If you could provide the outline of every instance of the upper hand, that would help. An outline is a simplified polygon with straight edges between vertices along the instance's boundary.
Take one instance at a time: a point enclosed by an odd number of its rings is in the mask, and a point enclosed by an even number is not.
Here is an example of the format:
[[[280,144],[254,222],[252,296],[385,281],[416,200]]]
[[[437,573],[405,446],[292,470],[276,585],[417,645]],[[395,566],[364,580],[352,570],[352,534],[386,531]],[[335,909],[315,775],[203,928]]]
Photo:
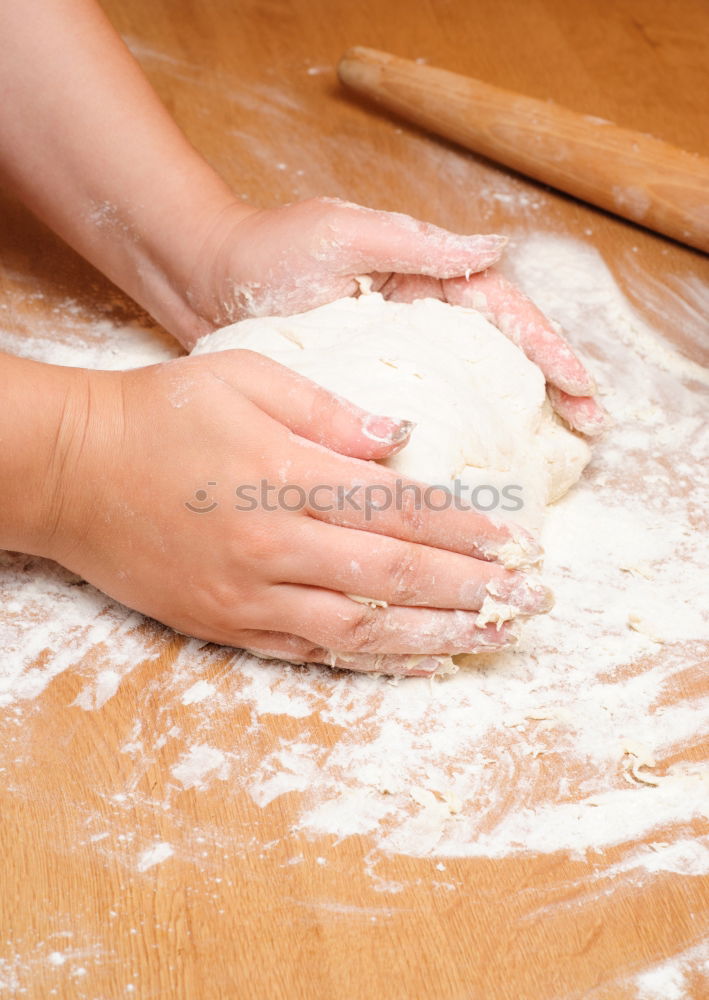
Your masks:
[[[462,236],[397,213],[382,212],[337,200],[320,198],[272,209],[254,211],[244,216],[242,207],[222,212],[199,253],[188,296],[192,309],[216,328],[246,317],[298,313],[359,292],[358,277],[370,275],[373,289],[388,298],[404,301],[430,296],[480,311],[523,350],[529,359],[539,366],[547,381],[550,400],[559,414],[575,429],[587,434],[598,433],[604,426],[604,414],[594,397],[594,382],[564,338],[524,294],[494,269],[507,240],[495,235]]]

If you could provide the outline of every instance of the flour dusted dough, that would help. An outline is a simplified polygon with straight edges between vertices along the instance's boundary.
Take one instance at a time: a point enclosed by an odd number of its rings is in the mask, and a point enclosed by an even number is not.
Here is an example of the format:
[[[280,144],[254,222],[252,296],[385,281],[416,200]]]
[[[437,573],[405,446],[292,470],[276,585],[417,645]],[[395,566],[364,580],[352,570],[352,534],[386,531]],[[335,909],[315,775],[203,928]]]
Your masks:
[[[436,485],[450,485],[456,478],[469,487],[522,485],[523,509],[508,515],[538,530],[544,505],[560,497],[578,480],[590,454],[584,441],[566,429],[554,415],[546,399],[544,379],[539,369],[512,343],[477,312],[425,298],[411,303],[388,302],[378,294],[342,299],[300,315],[245,320],[203,337],[192,351],[196,354],[241,347],[262,353],[374,413],[413,420],[417,424],[407,448],[385,463],[405,476]],[[495,497],[490,490],[476,494],[485,507]],[[491,509],[492,516],[507,516],[503,511]]]
[[[560,423],[546,399],[544,379],[539,369],[511,342],[477,312],[425,298],[411,303],[388,302],[376,293],[343,299],[296,316],[250,319],[224,328],[200,340],[192,353],[199,354],[234,348],[247,348],[274,359],[371,412],[415,421],[416,425],[406,449],[384,463],[407,477],[432,484],[450,486],[457,478],[465,487],[493,487],[507,507],[501,491],[506,486],[521,486],[522,510],[505,512],[499,506],[490,510],[489,516],[515,519],[538,533],[545,505],[562,496],[578,479],[590,456],[587,444]],[[496,498],[492,489],[482,489],[474,496],[486,507]]]

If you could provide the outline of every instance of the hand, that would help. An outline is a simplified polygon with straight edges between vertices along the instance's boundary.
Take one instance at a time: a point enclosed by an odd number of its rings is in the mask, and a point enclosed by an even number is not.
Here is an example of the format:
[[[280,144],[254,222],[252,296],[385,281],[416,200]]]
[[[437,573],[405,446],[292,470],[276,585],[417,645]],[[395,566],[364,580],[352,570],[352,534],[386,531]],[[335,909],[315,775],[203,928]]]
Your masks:
[[[244,214],[243,205],[222,211],[200,251],[186,298],[198,316],[218,327],[249,316],[285,315],[303,311],[359,291],[358,276],[370,275],[373,289],[401,302],[429,296],[481,311],[541,369],[547,379],[550,401],[559,414],[575,429],[591,435],[603,429],[604,413],[593,398],[594,383],[563,337],[525,295],[493,268],[507,242],[500,236],[460,236],[400,214],[381,212],[331,199],[314,199],[301,203]],[[182,338],[189,348],[195,339]]]
[[[206,640],[260,650],[292,659],[389,672],[427,673],[436,666],[430,659],[412,665],[410,654],[456,653],[500,648],[512,641],[509,626],[478,626],[476,612],[489,592],[531,614],[549,609],[549,591],[495,560],[514,547],[512,530],[470,510],[371,510],[369,522],[364,511],[322,502],[334,493],[314,495],[315,486],[350,490],[357,484],[394,483],[396,474],[372,461],[392,454],[406,442],[411,426],[361,411],[291,371],[255,353],[239,350],[187,358],[128,372],[83,372],[63,409],[73,414],[69,436],[60,434],[53,466],[59,476],[50,493],[59,500],[50,518],[54,533],[42,550],[122,602],[183,632]],[[288,499],[267,509],[235,509],[236,487],[264,482],[290,488]],[[353,601],[346,594],[366,595],[390,606],[375,608]],[[539,552],[529,537],[521,537],[532,558]],[[293,503],[294,486],[303,490],[304,504]]]
[[[0,64],[0,89],[13,94],[13,100],[0,102],[0,167],[28,205],[67,241],[150,312],[187,347],[216,326],[248,316],[302,311],[357,291],[356,276],[368,273],[385,296],[403,298],[430,295],[482,310],[537,363],[546,376],[553,405],[572,426],[589,434],[601,429],[604,415],[592,398],[593,383],[564,340],[525,297],[491,269],[505,242],[498,236],[459,236],[401,215],[379,212],[336,200],[316,199],[277,209],[252,211],[244,207],[180,132],[94,0],[26,0],[21,4],[0,4],[0,34],[6,42]],[[138,143],[140,158],[125,154]],[[48,86],[56,99],[47,101]],[[84,100],[88,87],[94,100]]]

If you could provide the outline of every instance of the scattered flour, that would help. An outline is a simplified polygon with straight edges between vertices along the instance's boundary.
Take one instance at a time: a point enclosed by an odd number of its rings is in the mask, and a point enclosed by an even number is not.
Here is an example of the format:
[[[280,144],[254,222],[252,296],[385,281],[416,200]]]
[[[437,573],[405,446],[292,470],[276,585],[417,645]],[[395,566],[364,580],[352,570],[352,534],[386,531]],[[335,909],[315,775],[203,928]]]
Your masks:
[[[0,551],[0,629],[2,656],[0,663],[0,707],[38,696],[52,680],[70,667],[80,673],[90,654],[89,686],[77,696],[76,705],[85,708],[99,708],[117,689],[114,675],[122,676],[141,662],[158,655],[157,636],[139,615],[114,602],[55,563],[19,554]]]
[[[688,1000],[705,996],[707,992],[697,993],[692,986],[702,988],[697,979],[701,978],[705,989],[709,988],[709,943],[706,942],[668,961],[656,964],[649,969],[636,976],[633,985],[635,989],[635,1000]]]
[[[138,859],[137,868],[139,872],[144,872],[167,859],[174,854],[174,849],[171,844],[165,842],[161,842],[145,850],[141,853]]]
[[[417,679],[394,685],[381,678],[287,669],[238,654],[225,691],[194,675],[203,672],[214,654],[189,641],[177,655],[172,676],[180,703],[206,714],[230,702],[249,706],[255,720],[267,714],[286,714],[301,725],[298,735],[268,756],[249,756],[234,733],[234,746],[216,748],[203,740],[186,748],[171,772],[182,788],[205,789],[213,779],[226,780],[235,765],[253,801],[263,806],[292,791],[302,794],[298,826],[305,834],[371,835],[381,851],[417,854],[501,856],[515,851],[584,851],[633,839],[707,815],[707,767],[683,755],[707,730],[709,703],[701,684],[691,698],[683,688],[705,671],[708,632],[706,591],[709,539],[700,522],[707,503],[709,438],[706,422],[706,372],[662,343],[631,311],[595,250],[571,240],[539,235],[513,252],[509,269],[590,356],[615,425],[603,441],[587,476],[575,491],[551,508],[545,532],[546,576],[558,599],[553,613],[528,623],[522,645],[510,652],[479,658],[477,666],[439,684]],[[87,679],[74,704],[86,710],[99,709],[112,697],[126,673],[158,651],[162,630],[97,593],[54,564],[5,553],[0,558],[4,658],[0,678],[0,697],[5,705],[37,696],[52,679],[71,666]],[[706,869],[706,853],[688,858],[671,840],[650,855],[631,855],[649,871]],[[654,784],[624,781],[623,761],[628,740],[648,747],[656,766],[641,770]],[[328,750],[318,745],[312,722],[315,715],[339,732]],[[627,627],[630,614],[651,622],[663,642]],[[143,739],[128,745],[136,758],[156,749]],[[55,361],[71,362],[59,345]],[[96,346],[90,361],[104,362]],[[126,348],[125,365],[136,360]]]
[[[508,270],[564,328],[590,362],[613,421],[579,487],[551,508],[545,528],[545,575],[558,600],[551,614],[529,622],[518,649],[484,658],[446,681],[408,679],[395,684],[384,678],[281,666],[191,641],[183,642],[168,670],[152,681],[151,694],[163,707],[153,732],[137,722],[124,748],[134,770],[112,809],[136,808],[141,779],[169,751],[172,781],[151,807],[169,808],[179,795],[200,793],[219,781],[225,795],[245,789],[255,808],[267,809],[287,795],[299,836],[368,837],[372,846],[364,873],[381,893],[396,893],[398,885],[379,877],[376,864],[388,855],[498,857],[528,852],[611,852],[607,862],[594,853],[594,878],[615,874],[629,881],[709,875],[709,770],[698,752],[709,730],[708,661],[709,447],[707,372],[663,342],[630,308],[599,255],[589,245],[541,233],[511,250]],[[34,700],[65,672],[82,681],[72,703],[87,712],[107,705],[129,672],[157,657],[172,634],[102,596],[51,562],[4,552],[0,556],[0,700],[8,727],[20,730]],[[689,973],[707,959],[694,951],[636,976],[637,1000],[685,998]],[[145,363],[145,340],[128,336],[116,358],[115,337],[103,331],[81,362],[116,367]],[[78,348],[66,339],[17,341],[0,333],[0,346],[61,363],[78,363]],[[194,849],[193,832],[185,829],[184,842],[154,845],[138,855],[139,870]],[[648,749],[637,770],[655,783],[635,781],[627,768],[629,746]],[[277,745],[260,740],[272,715],[286,716]],[[631,615],[652,625],[652,635],[627,627]],[[160,343],[153,352],[165,359],[173,354]],[[242,721],[225,731],[224,714]],[[12,982],[13,969],[0,969],[5,982]],[[322,744],[322,725],[328,726],[329,745]],[[256,852],[268,847],[244,840]]]
[[[188,705],[203,701],[215,693],[215,687],[204,680],[198,681],[184,693],[181,700],[183,705]]]
[[[89,685],[81,691],[72,704],[87,710],[93,710],[101,708],[117,691],[121,680],[121,674],[111,669],[105,669],[98,674],[93,685]]]
[[[204,744],[192,746],[186,754],[184,754],[179,763],[172,768],[172,774],[184,789],[194,788],[203,789],[207,787],[210,779],[215,777],[225,781],[229,776],[230,765],[226,755],[220,750]]]

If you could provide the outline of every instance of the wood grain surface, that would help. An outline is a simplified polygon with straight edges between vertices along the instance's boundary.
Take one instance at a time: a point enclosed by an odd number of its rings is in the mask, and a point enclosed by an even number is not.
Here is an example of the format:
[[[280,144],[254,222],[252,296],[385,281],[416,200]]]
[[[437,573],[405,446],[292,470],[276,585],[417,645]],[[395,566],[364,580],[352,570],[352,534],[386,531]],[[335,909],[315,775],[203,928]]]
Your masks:
[[[237,761],[264,761],[305,726],[274,708],[255,725],[247,704],[229,698],[243,686],[242,657],[232,650],[192,645],[194,677],[208,680],[228,706],[205,722],[197,704],[185,703],[186,676],[175,668],[188,641],[136,615],[114,620],[107,612],[91,653],[71,658],[75,635],[58,636],[37,654],[38,668],[61,656],[68,665],[39,696],[3,710],[0,726],[0,833],[3,857],[0,902],[0,996],[76,998],[329,1000],[333,998],[469,1000],[638,1000],[633,975],[697,946],[707,932],[707,878],[663,873],[641,884],[611,874],[616,848],[604,849],[600,876],[587,889],[599,858],[530,853],[495,859],[380,856],[372,874],[370,836],[307,836],[295,828],[297,791],[260,806],[248,793]],[[267,205],[323,193],[410,213],[458,231],[503,231],[519,241],[538,229],[591,240],[639,311],[690,359],[708,362],[707,316],[681,289],[709,281],[709,261],[702,254],[537,185],[403,124],[340,89],[333,68],[347,47],[365,45],[416,58],[637,129],[708,157],[709,6],[702,0],[669,4],[655,0],[504,0],[346,3],[341,0],[106,0],[105,8],[190,140],[247,200]],[[5,195],[0,194],[0,304],[2,324],[21,342],[38,330],[90,341],[104,325],[144,321],[141,312]],[[235,750],[229,777],[186,789],[173,781],[179,745],[170,732]],[[119,649],[132,660],[114,695],[91,711],[74,702],[98,666],[107,669]],[[693,968],[667,1000],[709,997],[709,975]],[[686,696],[701,689],[709,651],[697,645],[686,669]],[[314,714],[306,723],[312,743],[332,745],[336,728]],[[171,844],[172,856],[152,865],[148,852],[159,844]],[[697,744],[689,756],[701,761],[707,748]],[[40,571],[27,559],[17,572]],[[702,832],[696,823],[683,836]]]

